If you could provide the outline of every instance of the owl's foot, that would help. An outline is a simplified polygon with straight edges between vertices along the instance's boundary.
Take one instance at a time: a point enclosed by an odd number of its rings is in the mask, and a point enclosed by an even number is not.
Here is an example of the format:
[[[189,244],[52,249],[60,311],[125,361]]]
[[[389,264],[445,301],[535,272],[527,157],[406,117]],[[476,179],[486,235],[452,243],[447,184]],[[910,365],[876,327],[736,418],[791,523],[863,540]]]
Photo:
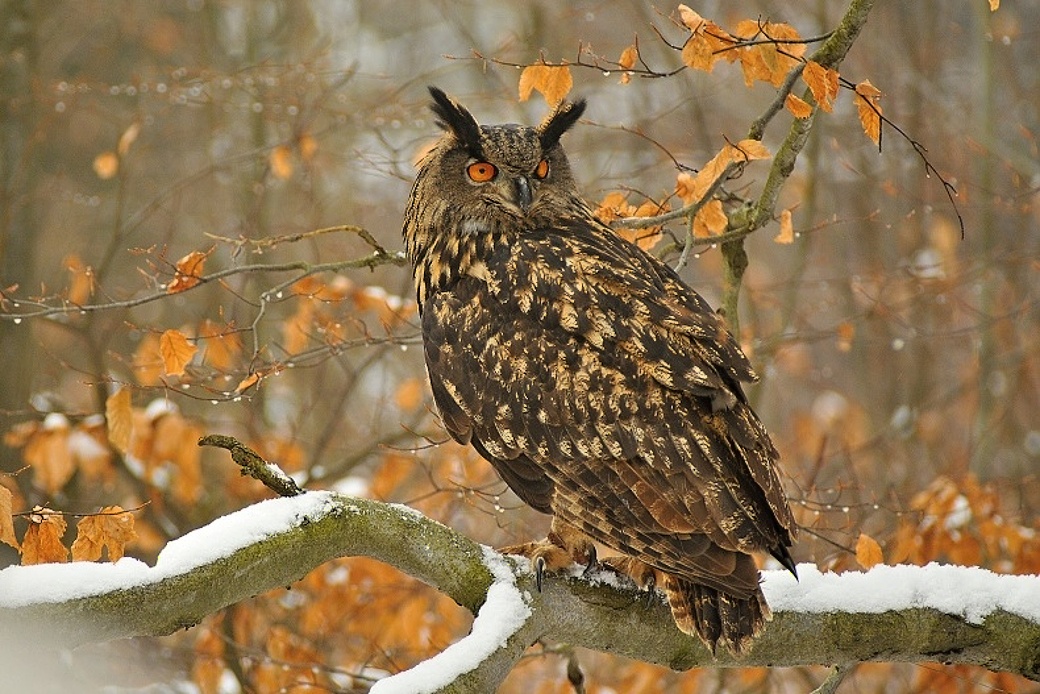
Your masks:
[[[595,545],[589,538],[578,531],[554,518],[548,537],[544,540],[507,546],[499,549],[500,553],[524,556],[530,559],[535,571],[537,589],[541,593],[543,574],[547,571],[559,571],[575,563],[585,565],[586,575],[598,565]]]
[[[605,567],[630,578],[645,595],[648,606],[656,597],[656,588],[658,580],[658,571],[641,561],[630,557],[620,556],[612,556],[602,560],[601,564]]]

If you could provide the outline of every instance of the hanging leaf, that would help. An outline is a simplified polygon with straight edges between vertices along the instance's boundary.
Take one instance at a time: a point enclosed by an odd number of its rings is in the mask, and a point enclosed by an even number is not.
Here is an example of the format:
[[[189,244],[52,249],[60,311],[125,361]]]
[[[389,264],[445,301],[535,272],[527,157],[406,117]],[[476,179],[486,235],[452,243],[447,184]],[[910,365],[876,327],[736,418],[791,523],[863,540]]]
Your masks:
[[[185,335],[177,330],[172,329],[164,332],[160,337],[159,349],[163,360],[164,372],[168,375],[183,375],[187,365],[197,351],[197,347],[189,342]]]
[[[818,63],[810,60],[806,64],[802,74],[802,79],[808,86],[820,108],[826,112],[833,112],[833,101],[839,92],[839,73],[835,70],[824,67]]]
[[[292,158],[292,149],[287,145],[279,145],[270,152],[269,159],[272,174],[277,178],[283,180],[289,179],[292,175],[294,170],[294,166]]]
[[[554,107],[560,103],[573,87],[573,79],[569,67],[564,65],[557,66],[541,64],[527,66],[522,72],[519,81],[519,101],[526,101],[534,90],[542,93],[549,105]]]
[[[103,548],[107,550],[109,562],[118,562],[124,555],[125,545],[138,537],[134,527],[134,518],[132,514],[123,510],[120,506],[108,506],[101,509],[98,514],[85,517],[77,525],[77,537],[71,546],[72,561],[96,561],[101,558]]]
[[[620,84],[628,84],[631,80],[631,75],[628,71],[633,68],[638,58],[638,48],[633,44],[624,49],[618,61],[619,67],[624,71],[620,79]]]
[[[180,259],[175,266],[175,277],[167,287],[167,293],[172,294],[184,291],[198,285],[201,281],[205,261],[212,249],[208,252],[193,251]]]
[[[809,104],[799,97],[793,94],[788,94],[785,99],[785,107],[796,117],[801,119],[808,118],[812,112],[812,108]]]
[[[93,168],[96,174],[100,179],[105,180],[113,178],[118,171],[119,165],[119,159],[116,153],[111,151],[106,151],[97,155],[93,161]]]
[[[854,102],[857,108],[860,121],[864,131],[870,139],[880,146],[881,120],[882,109],[879,103],[881,92],[871,84],[869,80],[865,80],[856,85]]]
[[[13,525],[13,511],[12,506],[13,496],[11,491],[4,486],[0,484],[0,541],[16,549],[20,549]]]
[[[702,238],[719,235],[724,232],[728,223],[728,219],[723,209],[722,202],[717,199],[713,199],[703,206],[698,212],[694,219],[694,236]]]
[[[868,570],[874,566],[883,562],[883,555],[879,544],[871,537],[865,533],[861,533],[857,541],[855,550],[857,562],[864,568]]]
[[[29,519],[30,524],[22,543],[22,565],[32,565],[46,563],[63,563],[68,561],[68,552],[62,543],[62,538],[66,528],[66,522],[61,514],[46,508],[35,506]]]
[[[108,439],[112,446],[125,455],[129,447],[133,422],[131,396],[130,390],[126,388],[121,388],[106,399],[106,418]]]
[[[141,129],[140,123],[135,121],[123,132],[118,141],[117,150],[119,157],[123,157],[127,155],[132,144],[136,141]]]
[[[785,209],[781,211],[779,220],[780,228],[780,232],[773,240],[779,244],[789,244],[793,243],[795,238],[794,234],[792,218],[792,213],[790,209]]]

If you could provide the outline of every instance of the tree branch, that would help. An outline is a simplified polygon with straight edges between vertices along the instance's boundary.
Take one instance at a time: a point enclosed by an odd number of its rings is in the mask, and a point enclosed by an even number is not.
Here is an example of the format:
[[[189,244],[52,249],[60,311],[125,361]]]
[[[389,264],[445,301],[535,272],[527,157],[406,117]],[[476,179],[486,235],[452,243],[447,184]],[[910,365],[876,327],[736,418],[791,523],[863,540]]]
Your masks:
[[[323,492],[312,492],[296,497],[269,500],[227,516],[166,546],[154,568],[127,558],[115,565],[81,563],[8,568],[0,571],[0,652],[17,658],[13,643],[60,647],[141,635],[164,635],[198,623],[204,616],[264,591],[288,585],[324,562],[339,556],[371,556],[429,584],[478,615],[491,594],[519,594],[530,612],[474,667],[462,673],[452,684],[429,691],[492,691],[530,645],[544,637],[682,670],[695,667],[831,665],[866,661],[971,663],[1040,680],[1040,621],[998,608],[974,621],[930,607],[908,607],[875,613],[848,611],[819,612],[799,607],[831,589],[850,596],[857,589],[833,582],[847,578],[817,573],[812,565],[803,565],[800,585],[783,572],[766,572],[764,588],[774,607],[774,620],[740,659],[722,651],[714,659],[699,641],[676,630],[666,604],[633,588],[596,582],[616,576],[548,576],[539,594],[525,561],[505,558],[407,507]],[[981,575],[995,577],[979,568],[943,567],[964,574],[965,591],[976,589]],[[1040,577],[1002,577],[1016,580],[1018,595],[1040,594]],[[882,567],[892,571],[926,571],[915,567]],[[240,540],[227,546],[237,527]],[[497,613],[485,615],[492,624]],[[456,655],[450,647],[442,656]]]

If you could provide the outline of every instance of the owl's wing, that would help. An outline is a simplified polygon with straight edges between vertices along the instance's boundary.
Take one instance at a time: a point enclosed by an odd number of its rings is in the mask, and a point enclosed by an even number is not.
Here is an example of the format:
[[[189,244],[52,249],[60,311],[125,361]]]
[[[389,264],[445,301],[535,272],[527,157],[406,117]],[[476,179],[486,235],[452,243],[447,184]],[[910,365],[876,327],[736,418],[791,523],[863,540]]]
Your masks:
[[[544,238],[530,238],[488,264],[486,279],[464,278],[450,291],[433,296],[422,313],[427,362],[438,406],[452,436],[476,445],[523,500],[542,510],[551,510],[596,539],[666,570],[711,582],[725,575],[719,589],[753,591],[758,578],[752,561],[735,553],[789,545],[789,515],[773,464],[777,455],[761,425],[744,402],[737,380],[752,374],[737,346],[722,342],[712,314],[696,294],[674,296],[671,277],[650,265],[651,273],[631,269],[630,247],[591,243],[576,246],[573,235],[546,234]]]

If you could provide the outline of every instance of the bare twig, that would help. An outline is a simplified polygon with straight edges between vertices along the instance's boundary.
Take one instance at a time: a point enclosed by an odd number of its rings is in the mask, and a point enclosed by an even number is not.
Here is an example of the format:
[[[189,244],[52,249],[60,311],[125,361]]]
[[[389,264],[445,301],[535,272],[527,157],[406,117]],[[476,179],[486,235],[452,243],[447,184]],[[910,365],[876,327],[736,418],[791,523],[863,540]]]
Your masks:
[[[254,451],[231,436],[219,435],[207,435],[199,439],[198,445],[223,448],[229,451],[234,462],[240,466],[242,475],[253,477],[280,496],[287,497],[296,496],[304,493],[295,482],[275,464],[267,461]]]

